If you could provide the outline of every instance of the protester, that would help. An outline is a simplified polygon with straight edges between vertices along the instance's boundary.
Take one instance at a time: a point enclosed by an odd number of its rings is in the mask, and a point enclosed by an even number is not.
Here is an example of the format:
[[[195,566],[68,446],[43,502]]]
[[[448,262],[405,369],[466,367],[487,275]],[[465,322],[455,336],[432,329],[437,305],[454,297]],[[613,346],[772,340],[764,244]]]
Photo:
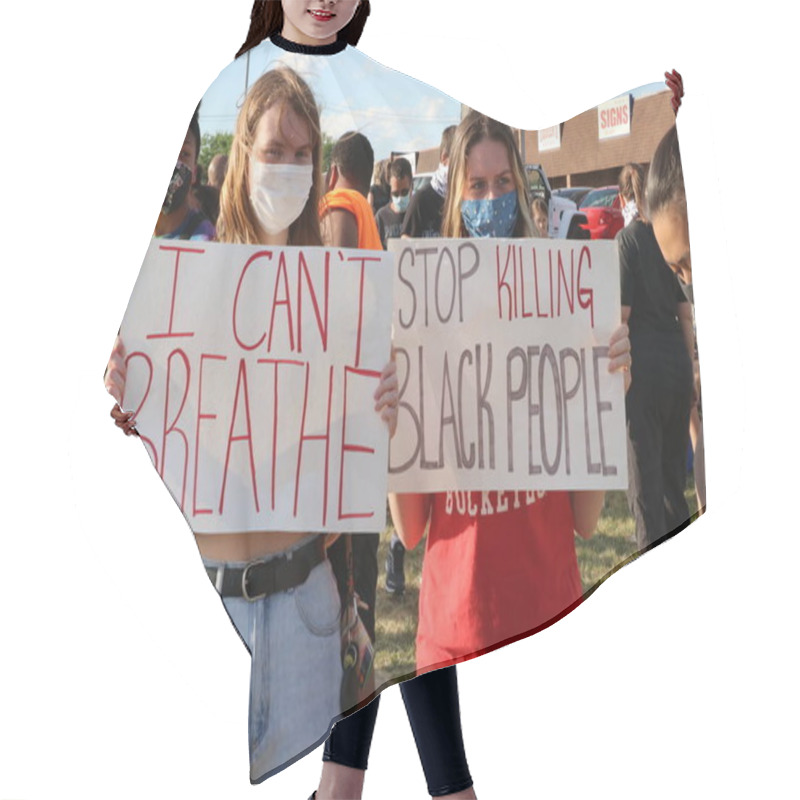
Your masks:
[[[375,163],[373,174],[373,181],[369,192],[368,199],[375,214],[390,202],[390,188],[387,179],[388,170],[390,163],[389,159],[384,159]]]
[[[683,283],[691,299],[692,279],[687,207],[681,160],[676,126],[673,125],[661,140],[654,154],[648,177],[646,195],[648,213],[656,240],[668,265]]]
[[[539,236],[545,238],[549,238],[548,208],[547,204],[543,198],[536,196],[531,203],[531,212],[534,224]]]
[[[328,191],[323,198],[320,208],[322,230],[326,245],[331,246],[379,250],[383,249],[374,216],[367,199],[374,162],[372,146],[364,135],[356,132],[347,132],[337,141],[332,152],[328,183]]]
[[[674,125],[663,137],[656,150],[649,170],[646,193],[647,208],[656,240],[667,263],[680,280],[684,292],[694,308],[691,259],[686,198],[677,130]],[[702,512],[706,504],[704,451],[704,441],[701,411],[701,391],[698,356],[695,337],[694,365],[696,404],[692,409],[690,420],[690,436],[694,453],[694,473],[698,507]]]
[[[439,151],[439,165],[429,185],[412,194],[404,219],[401,236],[405,238],[428,238],[440,236],[441,229],[442,211],[447,190],[449,154],[457,126],[453,125],[445,129],[442,134]],[[396,531],[393,531],[387,553],[385,565],[385,587],[387,592],[398,597],[404,593],[406,584],[404,571],[405,549]]]
[[[552,623],[581,601],[583,594],[574,541],[575,531],[585,538],[593,534],[604,502],[604,491],[540,491],[533,485],[529,491],[447,492],[432,494],[390,494],[390,505],[395,525],[407,549],[415,547],[427,532],[420,596],[419,621],[416,645],[418,670],[457,662]],[[458,126],[450,156],[449,186],[443,214],[443,237],[530,237],[534,235],[527,181],[512,129],[472,110]],[[627,370],[631,362],[627,329],[623,324],[613,333],[609,347],[609,371]]]
[[[210,161],[208,169],[208,185],[212,186],[219,191],[221,191],[224,180],[227,170],[229,159],[227,155],[221,154],[217,154]]]
[[[383,249],[387,248],[387,239],[400,238],[406,213],[412,194],[413,175],[410,162],[405,158],[399,157],[392,161],[389,169],[390,181],[390,203],[382,207],[375,216]]]
[[[622,319],[629,324],[632,354],[635,364],[633,386],[626,399],[629,477],[628,501],[635,520],[637,545],[643,549],[680,530],[690,519],[684,493],[687,474],[687,455],[689,443],[689,426],[693,389],[692,358],[694,346],[691,309],[675,275],[671,272],[660,251],[650,222],[644,217],[643,170],[638,164],[626,164],[620,173],[619,190],[627,225],[617,234],[620,258]]]
[[[201,138],[198,117],[198,109],[196,109],[189,126],[155,227],[154,236],[159,238],[201,241],[208,241],[213,239],[215,235],[214,225],[200,209],[193,208],[191,192],[198,169],[197,159],[199,154]]]
[[[412,196],[403,225],[402,236],[411,238],[440,237],[442,214],[445,197],[447,192],[449,155],[456,126],[450,126],[443,131],[440,144],[439,155],[439,165],[433,176],[430,184],[417,192]]]
[[[194,532],[207,572],[252,657],[249,735],[251,754],[251,780],[259,780],[309,746],[309,731],[324,732],[339,713],[342,675],[339,592],[325,550],[336,536],[269,531],[210,534]],[[229,168],[223,185],[218,234],[221,242],[282,246],[291,245],[313,246],[322,244],[318,214],[322,149],[318,108],[314,96],[302,78],[292,70],[281,66],[262,75],[249,90],[236,123]],[[393,434],[396,423],[396,379],[392,363],[384,371],[375,396],[376,408]],[[107,386],[119,403],[125,385],[124,346],[119,342],[108,365]],[[115,417],[130,426],[130,414]]]

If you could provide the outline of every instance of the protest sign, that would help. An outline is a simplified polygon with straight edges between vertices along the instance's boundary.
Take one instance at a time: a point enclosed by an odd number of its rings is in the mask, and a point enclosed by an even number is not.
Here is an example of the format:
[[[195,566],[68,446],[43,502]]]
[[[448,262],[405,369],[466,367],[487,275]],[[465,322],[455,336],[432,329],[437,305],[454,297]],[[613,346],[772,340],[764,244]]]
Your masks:
[[[266,530],[297,531],[374,531],[384,527],[388,430],[374,409],[373,395],[390,352],[391,292],[391,259],[383,253],[316,248],[274,247],[194,242],[152,241],[121,327],[128,369],[123,408],[136,412],[137,428],[157,470],[196,534]]]
[[[389,484],[393,492],[508,489],[613,489],[627,486],[623,376],[608,373],[608,343],[620,320],[619,264],[615,241],[497,240],[393,240],[389,248],[396,256],[394,331],[400,393],[397,433],[392,441]]]

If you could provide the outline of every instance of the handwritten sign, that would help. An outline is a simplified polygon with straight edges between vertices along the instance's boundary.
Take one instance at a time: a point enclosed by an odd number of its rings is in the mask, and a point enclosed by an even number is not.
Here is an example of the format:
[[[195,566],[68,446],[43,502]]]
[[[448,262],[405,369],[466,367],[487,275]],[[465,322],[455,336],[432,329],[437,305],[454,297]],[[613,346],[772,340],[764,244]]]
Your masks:
[[[397,432],[391,444],[389,486],[395,492],[462,490],[582,489],[621,488],[627,485],[624,390],[622,375],[608,373],[608,343],[620,320],[619,264],[615,241],[576,242],[545,240],[451,240],[391,240],[389,249],[396,255],[394,333],[400,391]]]
[[[380,252],[291,248],[152,240],[120,330],[129,368],[123,407],[136,412],[137,428],[157,470],[195,532],[216,533],[262,530],[303,531],[373,531],[384,527],[388,430],[375,411],[373,395],[390,352],[392,259]]]

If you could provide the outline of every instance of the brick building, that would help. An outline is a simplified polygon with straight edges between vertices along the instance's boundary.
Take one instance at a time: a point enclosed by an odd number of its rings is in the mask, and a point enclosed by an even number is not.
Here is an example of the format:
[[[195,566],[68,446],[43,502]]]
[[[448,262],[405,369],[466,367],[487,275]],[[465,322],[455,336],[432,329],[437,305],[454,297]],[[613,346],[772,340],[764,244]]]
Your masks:
[[[626,162],[635,162],[647,167],[660,140],[674,122],[674,114],[671,107],[671,91],[663,91],[637,98],[625,95],[599,107],[593,108],[547,131],[518,131],[520,150],[526,164],[542,164],[553,188],[572,186],[588,186],[597,187],[616,184],[620,170]],[[416,169],[420,172],[431,172],[438,166],[438,148],[419,152]],[[609,115],[622,108],[621,124],[611,124],[604,136],[601,128]]]

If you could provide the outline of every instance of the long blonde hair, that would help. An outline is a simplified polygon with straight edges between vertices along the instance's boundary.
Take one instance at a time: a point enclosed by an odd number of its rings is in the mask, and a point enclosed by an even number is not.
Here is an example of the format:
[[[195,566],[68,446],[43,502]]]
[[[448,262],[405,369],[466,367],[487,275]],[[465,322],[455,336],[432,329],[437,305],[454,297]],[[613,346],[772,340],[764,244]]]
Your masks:
[[[318,209],[321,192],[322,139],[319,112],[314,95],[305,81],[292,69],[282,66],[263,74],[253,85],[247,95],[238,116],[227,170],[220,197],[220,212],[217,225],[217,237],[220,242],[254,244],[259,242],[259,226],[249,199],[249,164],[257,126],[263,114],[273,107],[280,105],[283,113],[288,106],[308,124],[311,137],[313,165],[313,182],[308,200],[301,214],[289,228],[289,245],[313,246],[322,244]]]
[[[468,234],[461,215],[461,204],[467,179],[467,158],[475,145],[487,139],[499,142],[506,146],[518,197],[518,217],[512,236],[518,238],[536,236],[530,210],[530,193],[522,159],[511,129],[506,125],[474,110],[467,114],[457,128],[450,151],[447,192],[442,221],[442,237],[467,238]]]

